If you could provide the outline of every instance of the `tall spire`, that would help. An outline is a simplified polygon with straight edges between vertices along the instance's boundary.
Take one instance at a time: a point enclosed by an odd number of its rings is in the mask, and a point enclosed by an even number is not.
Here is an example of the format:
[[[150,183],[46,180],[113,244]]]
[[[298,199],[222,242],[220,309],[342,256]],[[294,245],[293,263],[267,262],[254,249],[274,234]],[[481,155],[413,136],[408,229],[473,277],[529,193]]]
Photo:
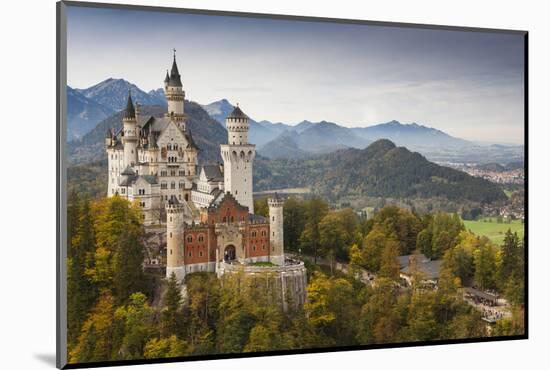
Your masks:
[[[134,119],[136,118],[135,113],[135,108],[132,99],[130,89],[128,93],[128,98],[126,108],[124,114],[124,118],[129,118]]]
[[[171,86],[178,87],[182,87],[181,78],[180,74],[179,73],[176,61],[176,49],[173,49],[174,53],[173,58],[173,62],[170,73],[168,85]]]
[[[166,76],[164,82],[167,83],[169,82],[170,78],[168,71],[168,68],[166,71]]]

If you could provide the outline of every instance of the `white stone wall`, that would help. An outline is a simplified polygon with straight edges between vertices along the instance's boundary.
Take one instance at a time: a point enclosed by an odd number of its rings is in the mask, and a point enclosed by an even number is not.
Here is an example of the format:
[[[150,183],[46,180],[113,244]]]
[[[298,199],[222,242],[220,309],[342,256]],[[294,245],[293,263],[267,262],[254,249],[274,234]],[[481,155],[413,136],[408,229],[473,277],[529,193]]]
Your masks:
[[[283,215],[283,201],[278,199],[268,199],[269,212],[270,232],[271,262],[280,265],[284,263],[284,238]]]
[[[124,158],[123,151],[112,148],[107,148],[108,164],[108,183],[107,196],[110,197],[114,195],[118,188],[118,179],[123,169]]]
[[[173,271],[175,273],[178,280],[183,280],[185,276],[185,266],[183,262],[183,245],[184,223],[184,210],[182,206],[178,204],[179,205],[167,205],[166,209],[167,213],[167,261],[166,276],[168,279]]]
[[[244,145],[221,145],[221,152],[224,163],[224,191],[230,192],[241,205],[248,207],[250,213],[254,214],[253,197],[253,175],[252,177],[253,162],[255,155],[255,145],[249,144]]]
[[[176,115],[184,115],[184,103],[185,93],[181,87],[167,86],[165,89],[165,95],[167,99],[168,111],[169,115],[172,111]]]

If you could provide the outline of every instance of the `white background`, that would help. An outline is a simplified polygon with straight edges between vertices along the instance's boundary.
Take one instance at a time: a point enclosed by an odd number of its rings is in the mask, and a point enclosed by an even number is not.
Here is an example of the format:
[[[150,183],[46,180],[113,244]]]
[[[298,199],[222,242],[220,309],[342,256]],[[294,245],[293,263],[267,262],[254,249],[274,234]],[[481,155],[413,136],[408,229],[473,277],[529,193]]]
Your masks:
[[[28,369],[53,368],[55,361],[55,169],[55,2],[51,0],[21,1],[3,1],[1,14],[0,145],[2,168],[0,176],[0,222],[2,255],[0,289],[0,367],[4,369]],[[550,44],[548,14],[543,1],[436,1],[378,1],[374,2],[342,0],[328,2],[289,0],[255,1],[251,0],[143,1],[131,0],[136,4],[330,17],[528,30],[530,34],[530,133],[529,167],[530,185],[529,243],[530,265],[530,340],[520,341],[333,353],[142,366],[148,369],[217,369],[221,366],[231,369],[330,368],[366,368],[451,369],[478,368],[489,369],[548,368],[549,330],[550,302],[548,226],[548,127]]]

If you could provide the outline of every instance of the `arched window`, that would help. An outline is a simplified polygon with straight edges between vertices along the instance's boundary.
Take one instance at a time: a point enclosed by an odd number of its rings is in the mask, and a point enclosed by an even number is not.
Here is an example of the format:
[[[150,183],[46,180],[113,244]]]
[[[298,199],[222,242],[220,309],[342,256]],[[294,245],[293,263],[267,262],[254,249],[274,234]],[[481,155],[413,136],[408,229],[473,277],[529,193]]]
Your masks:
[[[188,235],[187,238],[187,242],[189,243],[193,242],[193,237],[192,235]]]

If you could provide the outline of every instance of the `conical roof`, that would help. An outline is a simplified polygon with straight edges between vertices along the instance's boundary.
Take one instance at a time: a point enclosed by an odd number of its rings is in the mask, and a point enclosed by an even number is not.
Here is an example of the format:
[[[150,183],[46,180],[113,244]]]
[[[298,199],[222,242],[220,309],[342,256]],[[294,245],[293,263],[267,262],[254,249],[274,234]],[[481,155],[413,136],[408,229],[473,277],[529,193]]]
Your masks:
[[[247,118],[248,120],[248,116],[242,111],[238,105],[237,106],[233,108],[235,109],[227,116],[228,119],[235,118]]]
[[[178,87],[182,87],[181,78],[180,74],[179,73],[176,61],[175,50],[174,53],[174,57],[172,67],[170,73],[168,84],[168,86]]]
[[[127,105],[124,114],[124,118],[135,118],[135,108],[131,97],[131,93],[129,92],[128,96]]]

